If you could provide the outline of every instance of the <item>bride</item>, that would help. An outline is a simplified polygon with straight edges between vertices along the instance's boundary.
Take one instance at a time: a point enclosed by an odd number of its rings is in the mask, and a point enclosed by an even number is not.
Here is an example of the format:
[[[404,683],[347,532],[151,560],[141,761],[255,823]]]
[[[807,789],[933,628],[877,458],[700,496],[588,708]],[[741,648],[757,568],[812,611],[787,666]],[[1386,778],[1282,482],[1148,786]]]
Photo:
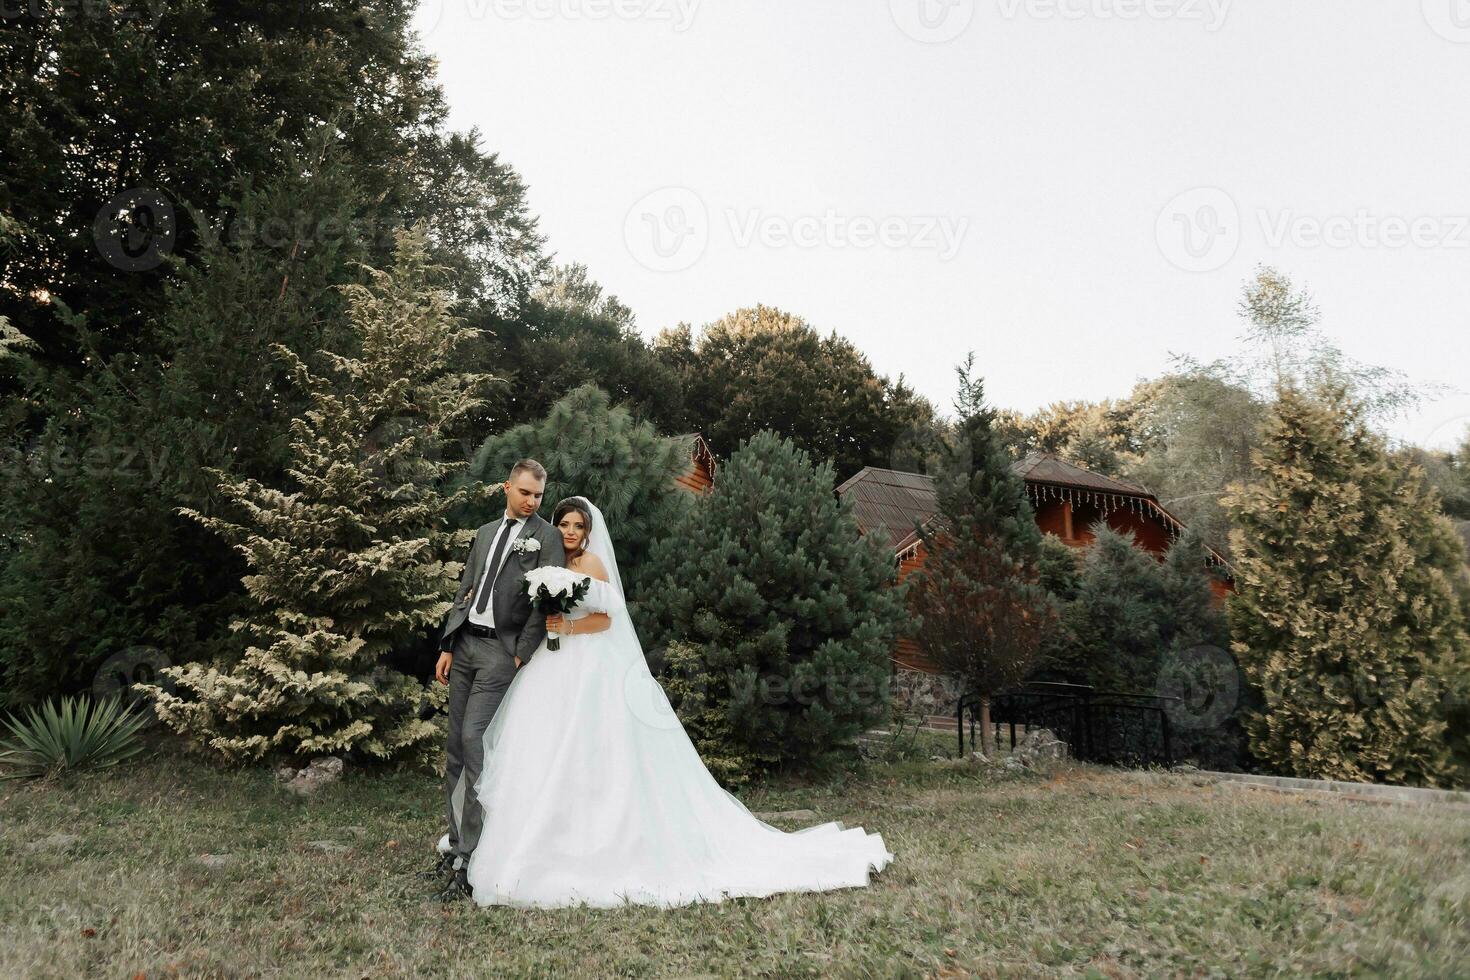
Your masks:
[[[556,505],[553,522],[563,536],[569,567],[592,578],[588,596],[569,617],[548,617],[548,629],[561,633],[560,650],[541,649],[515,676],[484,736],[485,761],[475,789],[484,811],[483,830],[464,875],[476,903],[532,907],[648,905],[670,907],[730,898],[864,886],[894,858],[879,835],[833,821],[788,834],[760,820],[712,778],[649,669],[626,607],[613,547],[601,511],[584,497],[570,497]],[[462,806],[462,784],[453,805]]]

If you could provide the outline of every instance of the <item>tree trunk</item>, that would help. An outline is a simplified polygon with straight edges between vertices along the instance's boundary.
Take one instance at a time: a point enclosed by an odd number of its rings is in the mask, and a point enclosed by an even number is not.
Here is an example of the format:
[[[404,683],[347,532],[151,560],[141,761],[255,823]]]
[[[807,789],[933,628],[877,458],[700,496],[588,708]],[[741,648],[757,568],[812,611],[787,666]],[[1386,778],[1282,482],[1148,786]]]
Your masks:
[[[980,721],[981,731],[980,744],[981,750],[987,757],[995,757],[995,746],[993,742],[993,735],[990,710],[990,700],[988,696],[981,699],[980,710]]]

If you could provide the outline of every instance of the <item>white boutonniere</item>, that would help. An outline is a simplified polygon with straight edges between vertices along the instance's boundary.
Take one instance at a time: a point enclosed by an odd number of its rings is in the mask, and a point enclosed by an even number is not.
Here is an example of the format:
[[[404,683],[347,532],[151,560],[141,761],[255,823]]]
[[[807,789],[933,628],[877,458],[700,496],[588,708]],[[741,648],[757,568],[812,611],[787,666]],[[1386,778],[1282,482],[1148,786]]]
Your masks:
[[[511,548],[513,551],[524,554],[538,552],[541,548],[541,543],[535,538],[518,539],[512,543]]]

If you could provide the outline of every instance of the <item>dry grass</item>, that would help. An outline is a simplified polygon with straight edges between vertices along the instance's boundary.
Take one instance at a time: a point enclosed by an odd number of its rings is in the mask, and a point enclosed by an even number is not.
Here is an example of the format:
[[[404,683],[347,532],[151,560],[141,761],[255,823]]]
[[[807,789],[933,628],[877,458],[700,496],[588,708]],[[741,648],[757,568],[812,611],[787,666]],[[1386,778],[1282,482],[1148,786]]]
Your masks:
[[[753,810],[805,809],[881,832],[898,860],[866,889],[725,903],[679,910],[523,911],[430,905],[409,873],[430,861],[440,804],[430,779],[408,774],[355,774],[311,802],[290,798],[260,772],[222,772],[189,760],[155,759],[112,774],[0,790],[0,976],[518,976],[522,975],[1055,976],[1349,974],[1470,975],[1470,818],[1463,813],[1242,792],[1174,774],[1116,772],[1060,765],[1048,773],[1011,775],[962,764],[916,762],[869,766],[823,785],[768,788],[745,795]],[[205,853],[234,855],[232,864],[212,869],[198,860]],[[340,854],[326,854],[308,843],[326,838],[347,846]],[[54,834],[76,835],[74,844],[33,845]]]

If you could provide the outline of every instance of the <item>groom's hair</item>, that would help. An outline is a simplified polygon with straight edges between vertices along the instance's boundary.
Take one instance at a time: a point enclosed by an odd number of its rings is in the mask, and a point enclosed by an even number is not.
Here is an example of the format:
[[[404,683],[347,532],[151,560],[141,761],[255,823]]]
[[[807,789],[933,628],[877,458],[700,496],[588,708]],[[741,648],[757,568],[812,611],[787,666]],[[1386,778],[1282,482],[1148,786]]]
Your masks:
[[[534,459],[528,458],[519,461],[512,467],[508,479],[513,481],[520,473],[529,473],[535,478],[544,482],[547,478],[547,472],[543,465]]]

